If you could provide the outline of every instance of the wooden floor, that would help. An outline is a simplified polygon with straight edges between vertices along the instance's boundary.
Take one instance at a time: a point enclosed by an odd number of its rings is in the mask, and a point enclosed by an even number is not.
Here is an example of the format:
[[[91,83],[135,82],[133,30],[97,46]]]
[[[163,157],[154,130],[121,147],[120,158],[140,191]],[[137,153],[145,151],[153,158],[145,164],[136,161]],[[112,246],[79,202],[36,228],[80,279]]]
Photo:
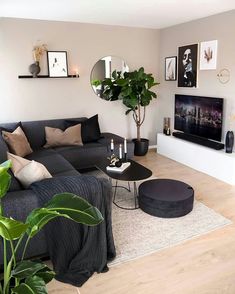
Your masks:
[[[82,287],[79,290],[81,294],[195,294],[235,294],[235,223],[202,236],[193,239],[168,249],[162,250],[155,253],[121,265],[113,267],[106,274],[96,274]],[[152,150],[144,157],[135,158],[136,160],[152,170],[154,175],[160,178],[170,178],[184,181],[193,186],[196,199],[202,202],[206,205],[234,222],[235,222],[235,186],[231,186],[225,183],[166,158],[158,155]],[[50,294],[55,293],[72,294],[79,293],[76,288],[58,282],[54,280],[49,284],[48,289]]]

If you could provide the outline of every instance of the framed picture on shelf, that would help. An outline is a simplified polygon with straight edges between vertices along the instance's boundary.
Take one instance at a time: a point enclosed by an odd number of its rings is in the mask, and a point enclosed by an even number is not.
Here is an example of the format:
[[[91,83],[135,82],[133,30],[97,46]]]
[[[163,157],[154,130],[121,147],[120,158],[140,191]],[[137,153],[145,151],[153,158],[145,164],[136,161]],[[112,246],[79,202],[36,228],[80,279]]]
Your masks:
[[[194,44],[190,45],[184,46],[178,48],[178,87],[191,87],[189,88],[197,87],[197,69],[198,49],[198,44]]]
[[[177,57],[175,56],[171,56],[173,57],[166,57],[165,60],[165,80],[168,81],[176,81],[177,77]]]
[[[67,77],[68,75],[67,55],[67,52],[65,51],[47,51],[48,65],[48,73],[49,77]]]

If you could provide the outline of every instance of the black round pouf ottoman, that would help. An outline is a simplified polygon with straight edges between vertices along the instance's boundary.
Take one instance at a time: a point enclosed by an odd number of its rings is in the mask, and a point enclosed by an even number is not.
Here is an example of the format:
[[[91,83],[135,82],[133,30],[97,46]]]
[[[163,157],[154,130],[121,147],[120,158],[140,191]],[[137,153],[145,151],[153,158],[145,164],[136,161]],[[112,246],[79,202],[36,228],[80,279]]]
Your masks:
[[[164,218],[173,218],[183,216],[189,213],[193,209],[194,195],[194,191],[192,187],[185,183],[180,181],[168,179],[156,179],[143,182],[139,187],[139,207],[145,212],[151,215]]]

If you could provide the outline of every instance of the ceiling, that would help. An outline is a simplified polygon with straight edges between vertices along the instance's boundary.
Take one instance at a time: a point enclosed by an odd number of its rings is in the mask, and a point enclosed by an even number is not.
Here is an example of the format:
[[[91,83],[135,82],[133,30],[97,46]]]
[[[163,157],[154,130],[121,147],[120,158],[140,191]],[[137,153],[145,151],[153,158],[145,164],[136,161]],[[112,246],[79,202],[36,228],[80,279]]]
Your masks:
[[[67,21],[102,24],[152,28],[163,28],[190,21],[196,19],[235,9],[235,0],[0,0],[0,17],[7,17],[48,20]]]

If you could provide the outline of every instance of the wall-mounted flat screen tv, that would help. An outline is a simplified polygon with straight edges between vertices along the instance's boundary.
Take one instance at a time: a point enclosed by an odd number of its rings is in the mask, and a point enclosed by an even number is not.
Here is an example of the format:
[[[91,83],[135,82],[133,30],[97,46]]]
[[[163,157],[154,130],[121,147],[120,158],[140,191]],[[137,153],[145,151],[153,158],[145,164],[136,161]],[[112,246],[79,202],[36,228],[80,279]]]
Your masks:
[[[185,95],[175,94],[175,107],[174,126],[175,130],[178,130],[188,134],[194,135],[217,141],[221,141],[222,131],[223,109],[223,98],[219,98]]]

